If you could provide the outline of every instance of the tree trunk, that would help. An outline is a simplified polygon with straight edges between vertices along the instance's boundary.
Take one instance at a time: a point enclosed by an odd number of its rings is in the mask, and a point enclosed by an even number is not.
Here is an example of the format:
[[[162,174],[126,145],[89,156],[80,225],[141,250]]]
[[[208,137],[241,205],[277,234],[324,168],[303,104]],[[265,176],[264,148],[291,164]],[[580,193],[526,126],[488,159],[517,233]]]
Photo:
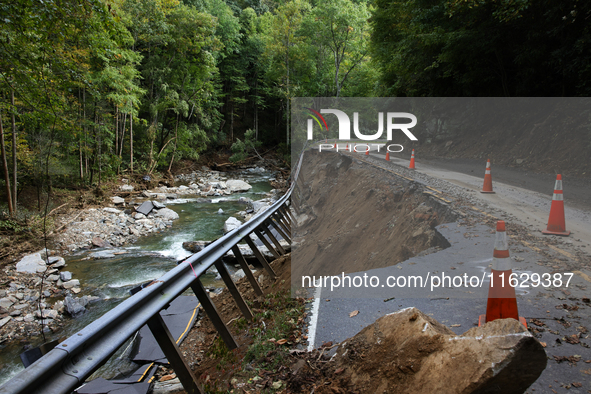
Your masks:
[[[117,155],[117,153],[119,150],[119,111],[118,106],[116,106],[115,123],[115,155]]]
[[[11,92],[12,116],[11,118],[12,122],[12,145],[13,183],[13,207],[16,212],[17,209],[17,133],[15,119],[15,112],[16,112],[14,96],[14,89]]]
[[[133,173],[133,113],[131,113],[130,116],[130,171],[132,175]]]
[[[173,163],[175,155],[178,145],[178,132],[179,118],[179,114],[177,114],[177,116],[175,128],[175,143],[174,148],[172,154],[171,160],[168,168],[168,172],[170,173]]]
[[[12,203],[11,191],[10,184],[10,179],[9,175],[5,149],[4,138],[4,133],[2,123],[1,114],[0,116],[0,144],[1,158],[3,165],[6,190],[8,209],[11,217],[14,213]]]

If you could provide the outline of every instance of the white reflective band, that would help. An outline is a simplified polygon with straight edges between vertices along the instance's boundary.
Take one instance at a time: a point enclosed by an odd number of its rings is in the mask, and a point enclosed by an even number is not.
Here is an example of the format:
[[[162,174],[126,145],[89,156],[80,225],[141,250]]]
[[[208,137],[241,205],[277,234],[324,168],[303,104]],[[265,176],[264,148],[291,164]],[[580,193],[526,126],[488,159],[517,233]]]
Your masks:
[[[493,257],[492,265],[492,269],[498,271],[502,271],[511,270],[512,268],[511,258],[495,258]]]
[[[485,174],[491,174],[491,172],[488,168],[486,171],[485,169]]]
[[[562,180],[556,180],[555,186],[555,190],[562,190]]]
[[[501,232],[497,232],[496,235],[495,240],[494,249],[500,251],[504,251],[508,250],[508,244],[506,234],[507,233],[503,231]]]
[[[563,201],[563,194],[554,193],[553,196],[553,200],[558,201]]]

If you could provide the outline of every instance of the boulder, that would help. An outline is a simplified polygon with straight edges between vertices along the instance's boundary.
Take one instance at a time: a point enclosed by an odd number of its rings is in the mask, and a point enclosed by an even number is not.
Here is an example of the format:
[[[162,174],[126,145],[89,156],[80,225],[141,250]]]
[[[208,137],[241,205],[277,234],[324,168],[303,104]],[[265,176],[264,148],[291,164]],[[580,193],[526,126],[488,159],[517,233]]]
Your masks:
[[[163,209],[158,210],[156,214],[153,216],[162,218],[165,220],[175,220],[179,218],[179,216],[176,212],[171,209],[167,208],[163,208]]]
[[[93,243],[91,244],[97,247],[102,248],[110,247],[111,245],[106,241],[99,237],[94,237],[91,242]]]
[[[189,241],[181,243],[184,249],[193,253],[196,253],[202,250],[209,242],[205,241]]]
[[[145,202],[141,204],[137,209],[136,207],[136,212],[142,214],[146,216],[153,210],[154,206],[154,204],[150,201],[145,201]]]
[[[0,301],[0,308],[8,309],[8,308],[14,304],[14,302],[7,298],[1,298]]]
[[[72,279],[62,284],[62,287],[65,289],[71,289],[75,287],[79,287],[80,285],[80,283],[78,279]]]
[[[224,233],[227,233],[241,226],[242,224],[239,220],[234,217],[229,217],[224,224],[223,229]]]
[[[35,253],[28,255],[24,256],[16,265],[16,272],[22,272],[31,273],[44,272],[46,268],[46,262],[41,258],[41,254],[39,253]]]
[[[461,335],[457,335],[444,325],[414,308],[408,308],[382,317],[340,345],[335,356],[333,368],[349,378],[348,390],[366,393],[382,392],[395,393],[486,393],[490,392],[509,393],[523,393],[540,375],[546,366],[547,356],[541,344],[515,319],[499,319],[469,330]],[[364,358],[354,357],[362,353]]]
[[[134,187],[130,185],[126,184],[121,186],[120,185],[120,190],[126,192],[132,192],[134,189]]]
[[[116,205],[120,205],[125,203],[125,199],[117,196],[112,196],[111,199],[112,203]]]
[[[72,278],[72,273],[68,271],[64,271],[60,273],[60,277],[59,278],[63,281],[61,282],[66,282],[71,280]]]
[[[157,201],[152,201],[152,203],[154,207],[154,208],[158,209],[162,209],[166,207],[165,205]]]
[[[231,192],[245,192],[251,189],[253,187],[252,186],[245,182],[241,180],[229,180],[225,182],[227,187]]]
[[[67,312],[70,316],[75,317],[86,312],[86,309],[84,304],[83,306],[84,300],[83,302],[78,298],[74,298],[68,295],[65,299],[64,302],[64,306]]]
[[[67,266],[63,257],[56,256],[52,256],[48,258],[49,263],[52,269],[53,268],[61,268],[65,266]]]
[[[253,211],[252,214],[255,215],[259,213],[264,211],[272,205],[270,202],[266,201],[254,201],[250,203],[250,205]]]

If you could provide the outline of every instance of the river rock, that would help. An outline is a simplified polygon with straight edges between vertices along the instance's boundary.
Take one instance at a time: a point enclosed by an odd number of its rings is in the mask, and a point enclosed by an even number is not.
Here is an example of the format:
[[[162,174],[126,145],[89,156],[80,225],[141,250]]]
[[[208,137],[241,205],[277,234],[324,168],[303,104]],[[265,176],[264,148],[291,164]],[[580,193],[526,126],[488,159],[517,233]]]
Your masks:
[[[111,199],[112,203],[116,205],[120,205],[125,203],[125,199],[117,196],[112,196]]]
[[[224,224],[223,229],[224,233],[227,233],[241,226],[242,224],[239,220],[234,217],[229,217]]]
[[[134,189],[135,188],[131,185],[126,185],[128,184],[120,186],[120,190],[126,192],[132,192]]]
[[[12,317],[8,316],[9,317],[6,317],[0,320],[0,328],[4,326],[6,324],[11,320],[12,320]]]
[[[216,212],[219,214],[223,214],[224,212],[222,208],[221,208]]]
[[[253,211],[252,214],[255,215],[259,213],[264,211],[272,205],[269,201],[254,201],[250,203],[250,205]]]
[[[153,206],[157,209],[161,209],[166,208],[166,206],[160,202],[156,201],[152,201]]]
[[[253,187],[252,186],[245,182],[241,180],[228,180],[226,183],[227,188],[228,188],[233,192],[245,192],[251,189]]]
[[[48,258],[49,263],[52,269],[53,268],[61,268],[65,266],[67,266],[63,257],[56,256],[52,256]]]
[[[68,295],[66,297],[64,301],[64,305],[65,309],[70,316],[75,317],[85,312],[86,310],[85,305],[83,305],[84,301],[82,301],[82,303],[80,298],[74,298]]]
[[[94,237],[91,242],[93,243],[91,244],[97,247],[102,248],[110,247],[111,245],[106,241],[99,237]]]
[[[0,308],[8,309],[8,308],[14,304],[14,302],[9,299],[5,297],[0,299]]]
[[[110,213],[118,214],[122,212],[121,210],[115,208],[107,207],[102,209],[104,210],[103,211]]]
[[[154,206],[152,202],[150,201],[144,201],[137,209],[136,207],[136,212],[142,214],[146,216],[153,210]]]
[[[80,285],[80,283],[78,279],[72,279],[68,281],[63,283],[62,286],[65,289],[71,289],[75,287],[79,287]]]
[[[59,278],[63,281],[61,282],[66,282],[71,280],[72,278],[72,273],[68,271],[64,271],[60,273],[60,277]]]
[[[44,272],[46,268],[46,262],[41,258],[41,254],[39,253],[35,253],[28,255],[24,256],[16,265],[16,272],[22,272],[31,273]]]
[[[489,393],[492,387],[497,393],[523,393],[540,375],[546,366],[547,357],[542,345],[515,319],[499,319],[471,329],[461,335],[456,335],[448,328],[415,308],[408,308],[382,317],[339,346],[331,368],[342,369],[343,376],[351,376],[350,391],[401,393]],[[365,354],[363,358],[350,357],[358,354]]]
[[[181,243],[184,249],[193,253],[196,253],[202,250],[209,242],[205,241],[189,241]]]
[[[88,256],[93,259],[104,259],[111,258],[115,257],[115,256],[112,251],[104,250],[102,251],[95,252],[89,253],[89,255]]]
[[[171,209],[167,208],[163,208],[163,209],[158,210],[156,214],[153,216],[162,218],[165,220],[174,220],[179,218],[179,216],[176,212]]]

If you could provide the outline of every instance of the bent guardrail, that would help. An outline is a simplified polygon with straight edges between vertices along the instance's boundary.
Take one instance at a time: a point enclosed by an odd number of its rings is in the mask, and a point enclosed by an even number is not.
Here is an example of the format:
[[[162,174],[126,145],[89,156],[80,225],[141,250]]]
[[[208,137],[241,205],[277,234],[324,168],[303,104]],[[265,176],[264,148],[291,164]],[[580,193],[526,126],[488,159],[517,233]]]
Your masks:
[[[187,393],[201,393],[198,383],[184,359],[176,343],[170,334],[159,313],[173,300],[190,287],[193,291],[229,349],[236,348],[236,343],[201,283],[200,276],[214,264],[246,319],[254,317],[220,259],[231,249],[257,294],[263,294],[236,244],[245,240],[265,269],[274,277],[275,273],[249,236],[254,232],[275,256],[286,253],[270,229],[274,228],[286,241],[291,242],[291,225],[294,219],[287,205],[298,176],[302,160],[301,154],[297,166],[292,172],[292,183],[287,192],[270,207],[241,226],[220,238],[201,251],[182,261],[179,265],[78,332],[60,343],[48,353],[0,387],[0,394],[15,393],[29,394],[36,393],[69,393],[78,387],[113,355],[120,346],[146,323],[149,327]]]

